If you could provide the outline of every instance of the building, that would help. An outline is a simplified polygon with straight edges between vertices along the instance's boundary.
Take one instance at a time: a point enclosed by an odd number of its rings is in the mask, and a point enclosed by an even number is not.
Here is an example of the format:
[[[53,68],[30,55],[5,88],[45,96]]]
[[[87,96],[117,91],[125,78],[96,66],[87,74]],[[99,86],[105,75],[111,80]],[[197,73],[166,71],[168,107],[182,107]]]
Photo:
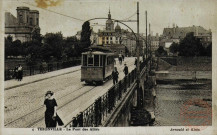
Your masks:
[[[39,19],[39,11],[35,10],[31,10],[27,7],[17,7],[17,17],[16,17],[9,12],[6,12],[5,15],[5,37],[9,36],[8,35],[12,36],[14,40],[19,40],[22,42],[31,41],[33,33],[40,34]]]
[[[111,18],[111,14],[109,9],[108,18],[108,20],[106,22],[106,28],[103,30],[99,30],[98,33],[98,45],[101,46],[109,47],[115,54],[116,55],[120,54],[127,55],[125,54],[126,46],[122,44],[123,39],[121,38],[123,38],[123,34],[127,32],[126,30],[121,29],[121,28],[117,22],[117,24],[114,29],[114,22]]]
[[[151,36],[151,50],[154,51],[158,49],[159,47],[160,42],[160,38],[157,32],[156,35],[157,36]]]
[[[178,43],[183,39],[184,39],[187,34],[191,32],[193,32],[195,37],[200,39],[201,40],[203,45],[206,46],[210,43],[212,42],[212,34],[211,30],[207,30],[200,26],[193,26],[195,25],[188,27],[179,27],[174,25],[176,24],[173,24],[173,28],[164,28],[163,33],[162,39],[165,41],[173,42]],[[161,45],[163,46],[167,45],[165,44],[167,42],[161,42]],[[167,44],[168,47],[168,42]]]

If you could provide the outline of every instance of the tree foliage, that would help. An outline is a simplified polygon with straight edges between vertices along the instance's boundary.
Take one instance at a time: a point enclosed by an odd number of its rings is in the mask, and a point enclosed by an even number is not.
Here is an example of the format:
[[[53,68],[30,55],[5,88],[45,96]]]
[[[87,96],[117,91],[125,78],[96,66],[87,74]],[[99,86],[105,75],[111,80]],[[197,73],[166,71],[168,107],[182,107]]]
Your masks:
[[[182,40],[181,41],[179,45],[179,55],[182,56],[204,56],[205,54],[205,49],[202,45],[199,39],[196,38],[193,33],[188,33],[184,39]]]
[[[179,50],[179,44],[174,42],[173,42],[169,48],[169,51],[172,53],[177,53]]]
[[[168,51],[164,50],[163,46],[159,46],[159,47],[155,52],[156,56],[159,56],[157,57],[162,56],[167,56],[167,52]]]
[[[90,24],[87,20],[82,26],[81,37],[80,46],[79,46],[81,50],[79,51],[83,52],[85,48],[88,48],[89,47],[91,43],[90,39],[91,33]]]

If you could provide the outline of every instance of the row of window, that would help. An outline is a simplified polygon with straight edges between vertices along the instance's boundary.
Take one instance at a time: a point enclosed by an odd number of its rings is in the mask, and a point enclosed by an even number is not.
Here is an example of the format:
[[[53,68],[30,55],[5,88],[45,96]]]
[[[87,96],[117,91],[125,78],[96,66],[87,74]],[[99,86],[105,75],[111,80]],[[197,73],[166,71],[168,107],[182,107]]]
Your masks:
[[[106,58],[106,56],[104,55],[94,55],[91,57],[86,56],[88,55],[83,55],[83,64],[82,62],[83,66],[105,66]],[[112,56],[108,56],[107,59],[107,65],[109,65],[113,63],[114,61],[114,57]]]
[[[112,36],[114,34],[110,33],[102,33],[103,36]]]
[[[114,37],[106,37],[102,37],[102,40],[106,40],[104,39],[109,40],[109,38],[110,38],[111,41],[113,38]],[[116,37],[116,40],[119,40],[117,39],[121,40],[121,37]]]
[[[106,44],[104,43],[109,44],[113,44],[113,41],[108,42],[110,41],[108,41],[104,42],[106,41],[102,41],[102,44]],[[117,41],[114,43],[118,44],[120,42]]]
[[[30,18],[27,16],[27,23],[30,23],[28,24],[33,25],[33,18],[28,19]],[[19,15],[19,20],[20,18],[19,22],[22,23],[23,23],[23,15]],[[40,24],[39,23],[39,19],[37,17],[36,19],[36,25]]]

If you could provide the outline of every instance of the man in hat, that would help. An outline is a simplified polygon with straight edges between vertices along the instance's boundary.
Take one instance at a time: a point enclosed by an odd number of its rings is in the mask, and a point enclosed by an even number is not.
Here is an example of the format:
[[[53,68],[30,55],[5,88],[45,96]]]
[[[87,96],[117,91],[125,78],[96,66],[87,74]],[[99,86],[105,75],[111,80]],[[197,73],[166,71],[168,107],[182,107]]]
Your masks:
[[[124,72],[125,76],[128,74],[128,68],[125,62],[124,66],[125,65],[123,72]]]
[[[112,73],[113,82],[114,86],[118,81],[118,77],[119,73],[117,70],[117,67],[115,67]]]

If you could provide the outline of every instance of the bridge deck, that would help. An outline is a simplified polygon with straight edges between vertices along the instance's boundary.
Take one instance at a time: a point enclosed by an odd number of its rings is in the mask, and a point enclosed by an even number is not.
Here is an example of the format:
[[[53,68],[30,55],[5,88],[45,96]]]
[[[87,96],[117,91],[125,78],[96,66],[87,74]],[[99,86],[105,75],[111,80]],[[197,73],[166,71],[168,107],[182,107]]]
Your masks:
[[[12,86],[12,81],[5,82],[5,88],[9,88],[5,92],[5,108],[4,112],[5,118],[5,127],[23,127],[21,128],[30,127],[45,127],[44,118],[45,107],[43,105],[44,98],[44,94],[49,90],[54,91],[58,106],[58,114],[62,119],[65,124],[75,116],[78,112],[82,111],[87,107],[93,103],[97,98],[105,93],[113,85],[112,80],[106,81],[103,85],[99,86],[91,86],[87,85],[83,82],[80,82],[81,73],[80,72],[80,66],[52,72],[54,73],[49,73],[32,76],[26,77],[24,78],[23,82],[18,82],[25,85],[21,85],[16,82]],[[135,68],[134,63],[135,58],[126,58],[123,63],[126,62],[129,68],[129,72]],[[119,80],[124,77],[123,69],[125,64],[120,65],[117,61],[116,63],[119,73]]]

